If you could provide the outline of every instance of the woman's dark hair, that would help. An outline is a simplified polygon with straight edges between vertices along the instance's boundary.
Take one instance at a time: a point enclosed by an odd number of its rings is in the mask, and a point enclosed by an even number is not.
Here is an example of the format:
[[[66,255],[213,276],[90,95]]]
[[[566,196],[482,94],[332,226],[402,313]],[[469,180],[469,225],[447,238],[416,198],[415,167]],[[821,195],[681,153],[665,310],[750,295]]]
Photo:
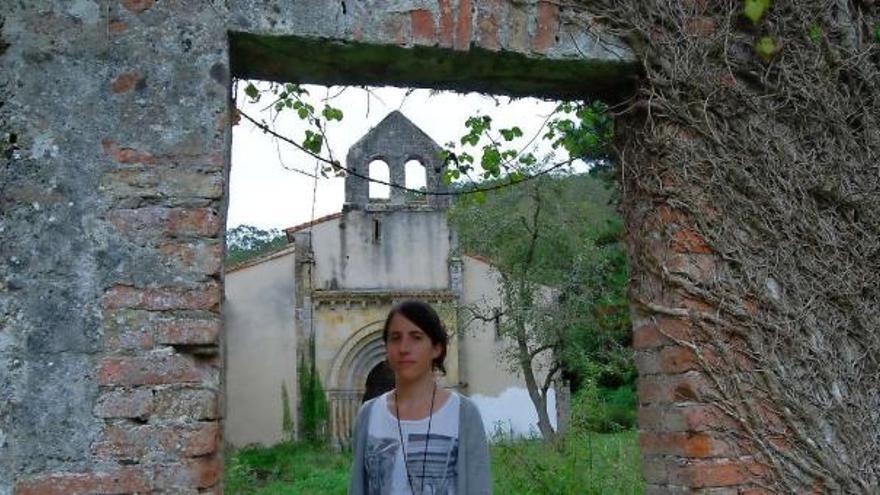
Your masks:
[[[448,336],[442,323],[436,311],[428,304],[422,301],[414,300],[408,300],[396,304],[390,311],[385,321],[382,335],[383,341],[387,343],[390,324],[395,314],[399,314],[414,324],[427,334],[433,345],[441,345],[441,354],[433,360],[434,368],[439,370],[445,375],[444,361],[446,356],[448,343]]]

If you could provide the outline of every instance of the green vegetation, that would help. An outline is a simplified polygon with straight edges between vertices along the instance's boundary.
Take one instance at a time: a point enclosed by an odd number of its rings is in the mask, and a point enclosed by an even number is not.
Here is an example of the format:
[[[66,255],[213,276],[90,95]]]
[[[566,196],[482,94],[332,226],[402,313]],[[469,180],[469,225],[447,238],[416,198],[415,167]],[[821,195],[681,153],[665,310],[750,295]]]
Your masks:
[[[298,374],[301,397],[302,421],[303,425],[302,429],[304,438],[312,442],[321,443],[327,438],[328,406],[319,374],[315,368],[313,357],[309,366],[301,360],[298,367]],[[314,356],[314,348],[311,352]],[[312,348],[315,343],[311,342]]]
[[[225,263],[229,266],[249,260],[282,248],[287,245],[287,240],[285,235],[277,229],[264,230],[248,225],[241,225],[226,231],[226,256]]]
[[[345,494],[347,491],[351,458],[351,453],[334,453],[323,445],[307,443],[281,443],[270,448],[246,448],[227,454],[224,478],[224,492],[231,494],[290,495],[322,495]]]
[[[636,433],[629,431],[612,434],[579,433],[560,438],[557,445],[536,441],[501,441],[492,446],[494,494],[638,494],[643,492]],[[232,494],[260,495],[313,494],[343,494],[347,492],[351,456],[350,452],[335,453],[323,446],[305,443],[298,444],[284,443],[273,447],[244,449],[228,454],[225,476],[225,492]]]
[[[289,395],[286,382],[282,381],[281,388],[282,416],[282,440],[289,441],[293,440],[294,430],[294,424],[291,411]]]
[[[523,495],[566,494],[588,495],[595,494],[638,494],[643,492],[644,486],[641,475],[636,431],[628,431],[614,434],[579,433],[557,438],[557,445],[536,440],[528,441],[501,442],[493,446],[492,455],[494,493]]]

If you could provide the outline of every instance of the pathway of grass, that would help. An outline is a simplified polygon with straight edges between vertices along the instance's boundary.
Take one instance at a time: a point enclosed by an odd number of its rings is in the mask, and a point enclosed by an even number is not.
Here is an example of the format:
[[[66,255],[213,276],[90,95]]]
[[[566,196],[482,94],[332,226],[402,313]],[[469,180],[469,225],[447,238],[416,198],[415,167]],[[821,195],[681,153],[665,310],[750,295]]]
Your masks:
[[[635,431],[612,434],[593,434],[567,438],[558,449],[539,441],[506,441],[492,446],[493,475],[496,494],[642,494],[643,488],[639,467],[639,456]],[[324,448],[306,444],[280,444],[269,448],[242,449],[227,455],[225,482],[225,493],[255,495],[322,495],[345,494],[347,490],[351,453],[335,453]]]

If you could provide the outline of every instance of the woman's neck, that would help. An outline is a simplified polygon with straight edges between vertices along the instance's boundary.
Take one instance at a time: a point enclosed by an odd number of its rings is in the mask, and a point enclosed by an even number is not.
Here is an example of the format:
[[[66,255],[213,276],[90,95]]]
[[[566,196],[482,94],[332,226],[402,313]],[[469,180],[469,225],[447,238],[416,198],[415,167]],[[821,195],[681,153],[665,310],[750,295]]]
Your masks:
[[[433,375],[429,373],[417,380],[409,382],[401,381],[397,381],[396,386],[395,393],[398,403],[405,404],[417,403],[426,400],[430,400],[431,395],[434,393],[435,383]]]

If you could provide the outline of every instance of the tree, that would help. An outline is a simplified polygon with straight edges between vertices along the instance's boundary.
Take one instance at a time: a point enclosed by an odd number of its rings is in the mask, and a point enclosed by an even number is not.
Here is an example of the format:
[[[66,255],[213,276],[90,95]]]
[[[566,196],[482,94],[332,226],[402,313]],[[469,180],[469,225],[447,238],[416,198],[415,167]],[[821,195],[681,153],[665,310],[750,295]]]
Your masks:
[[[242,262],[281,248],[287,244],[286,236],[277,229],[264,230],[248,225],[241,225],[226,231],[226,263],[233,264]]]
[[[542,177],[514,189],[506,189],[489,195],[484,203],[462,201],[449,212],[451,221],[458,231],[462,249],[489,257],[499,273],[501,289],[501,310],[479,304],[468,309],[476,320],[498,320],[500,336],[511,343],[502,356],[503,361],[523,376],[529,395],[538,413],[538,426],[545,439],[555,438],[546,409],[547,393],[555,380],[559,385],[563,377],[581,382],[594,378],[595,370],[609,370],[615,363],[621,368],[631,368],[632,364],[624,347],[630,337],[625,292],[627,279],[625,258],[617,240],[620,222],[608,202],[613,195],[600,180],[587,175]]]

